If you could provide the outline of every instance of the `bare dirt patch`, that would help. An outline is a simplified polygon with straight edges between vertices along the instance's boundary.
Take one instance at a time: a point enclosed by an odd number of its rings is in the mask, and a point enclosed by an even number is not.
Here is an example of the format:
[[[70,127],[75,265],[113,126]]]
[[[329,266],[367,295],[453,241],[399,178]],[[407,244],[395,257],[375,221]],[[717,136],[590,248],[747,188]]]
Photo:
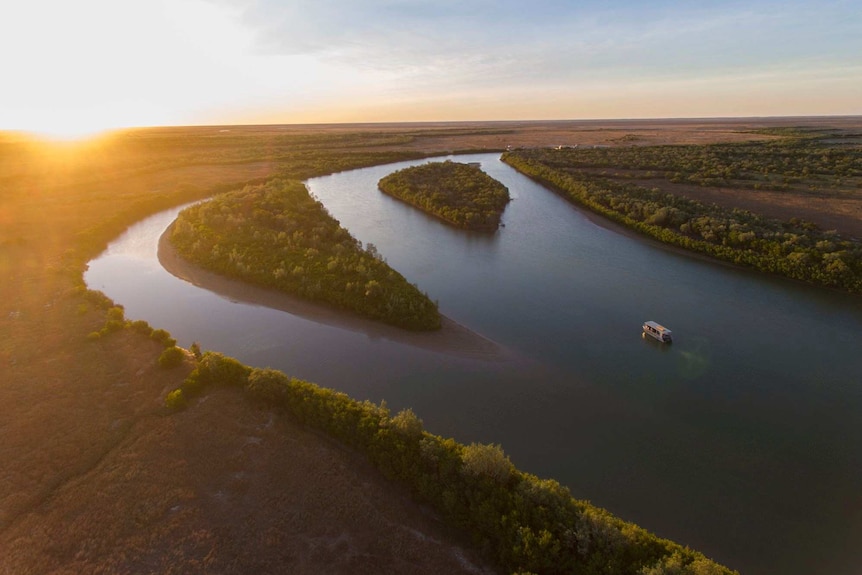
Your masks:
[[[0,544],[3,558],[0,573],[101,573],[106,572],[213,573],[488,573],[474,554],[460,547],[434,516],[416,505],[397,487],[388,483],[362,458],[301,427],[287,417],[249,403],[238,390],[220,390],[199,399],[189,410],[173,415],[156,415],[137,421],[128,436],[87,472],[59,488],[49,499],[2,533]]]
[[[713,203],[726,208],[739,208],[772,218],[786,221],[792,218],[798,218],[813,222],[824,230],[836,230],[843,235],[855,238],[862,238],[862,197],[834,197],[796,191],[773,191],[676,184],[664,181],[643,180],[634,182],[647,187],[656,187],[667,192],[705,203]]]

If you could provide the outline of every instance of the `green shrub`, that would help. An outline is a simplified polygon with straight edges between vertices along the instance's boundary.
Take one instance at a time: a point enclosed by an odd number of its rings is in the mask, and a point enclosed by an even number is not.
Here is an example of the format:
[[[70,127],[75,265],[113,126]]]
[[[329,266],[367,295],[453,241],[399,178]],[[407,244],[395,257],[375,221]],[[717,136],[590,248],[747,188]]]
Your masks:
[[[125,322],[112,319],[108,319],[100,331],[100,333],[104,336],[114,332],[121,331],[125,326]]]
[[[395,430],[406,438],[413,439],[417,441],[421,438],[423,429],[423,421],[409,408],[399,412],[399,413],[390,419],[390,427]]]
[[[115,305],[113,301],[102,292],[97,290],[81,288],[83,297],[89,302],[99,308],[107,310],[108,309]]]
[[[107,318],[107,321],[111,322],[111,321],[123,323],[125,321],[124,308],[121,306],[113,306],[108,309],[106,314]]]
[[[154,340],[160,343],[165,347],[171,347],[176,345],[176,340],[171,337],[170,333],[163,329],[154,329],[149,337]]]
[[[499,445],[488,445],[473,443],[465,448],[462,456],[464,472],[475,477],[487,477],[500,484],[505,484],[515,469],[509,458],[504,453]]]
[[[200,392],[206,387],[212,385],[225,385],[241,387],[245,387],[250,374],[253,370],[234,359],[219,353],[207,351],[202,357],[195,368],[183,384],[183,388],[188,395],[193,395]]]
[[[152,327],[144,320],[137,320],[133,321],[129,324],[129,328],[133,330],[134,332],[139,333],[148,337],[152,335],[153,331]]]
[[[175,346],[165,348],[158,359],[158,365],[163,368],[172,368],[181,365],[186,356],[184,351],[180,348]]]
[[[252,369],[247,379],[246,390],[255,397],[274,404],[280,403],[284,401],[289,390],[290,378],[282,372],[271,369]]]
[[[187,406],[187,401],[183,392],[182,389],[176,389],[168,394],[165,399],[165,406],[170,409],[174,410],[178,410],[183,408]]]

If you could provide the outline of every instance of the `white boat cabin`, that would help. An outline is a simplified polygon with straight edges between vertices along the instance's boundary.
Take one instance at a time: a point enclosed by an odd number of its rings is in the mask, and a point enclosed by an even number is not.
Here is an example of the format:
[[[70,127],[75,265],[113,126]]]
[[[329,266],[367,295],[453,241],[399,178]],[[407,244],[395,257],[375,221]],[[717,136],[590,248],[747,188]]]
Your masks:
[[[653,321],[646,321],[643,325],[643,333],[654,338],[659,341],[665,343],[672,343],[672,334],[671,330]]]

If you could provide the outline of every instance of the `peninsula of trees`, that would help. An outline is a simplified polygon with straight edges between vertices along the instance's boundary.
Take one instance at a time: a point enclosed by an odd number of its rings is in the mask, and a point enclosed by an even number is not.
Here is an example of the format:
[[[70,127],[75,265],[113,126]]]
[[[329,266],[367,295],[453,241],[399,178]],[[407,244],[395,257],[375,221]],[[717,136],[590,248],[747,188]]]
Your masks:
[[[394,415],[383,405],[353,399],[345,394],[292,377],[272,369],[251,368],[234,359],[215,352],[207,352],[195,361],[195,367],[183,384],[166,397],[166,407],[181,410],[192,399],[217,387],[238,388],[250,397],[332,437],[367,457],[384,475],[406,486],[417,500],[437,511],[447,524],[467,534],[475,547],[503,572],[510,573],[605,575],[609,574],[656,575],[738,575],[735,571],[715,563],[700,553],[653,534],[594,505],[574,498],[568,489],[553,480],[542,479],[517,469],[499,445],[474,443],[467,445],[429,433],[414,412],[408,408]]]
[[[693,186],[717,186],[733,190],[749,190],[751,195],[762,189],[813,198],[846,195],[853,187],[862,187],[862,150],[856,147],[831,145],[826,139],[793,137],[765,143],[582,149],[535,149],[514,151],[503,155],[503,161],[574,202],[628,227],[666,243],[708,255],[718,259],[818,285],[862,294],[862,243],[833,231],[821,231],[816,224],[793,217],[785,221],[765,217],[748,211],[699,201],[688,196]]]
[[[311,196],[300,181],[277,180],[219,195],[208,202],[189,207],[179,215],[170,233],[170,242],[182,257],[211,271],[355,312],[360,315],[411,330],[434,330],[440,328],[441,322],[437,305],[382,260],[372,244],[365,249]]]
[[[448,161],[434,162],[400,170],[390,174],[380,180],[378,186],[382,192],[406,202],[457,227],[478,231],[493,231],[498,228],[502,213],[510,199],[508,189],[501,183],[486,174],[478,166]]]

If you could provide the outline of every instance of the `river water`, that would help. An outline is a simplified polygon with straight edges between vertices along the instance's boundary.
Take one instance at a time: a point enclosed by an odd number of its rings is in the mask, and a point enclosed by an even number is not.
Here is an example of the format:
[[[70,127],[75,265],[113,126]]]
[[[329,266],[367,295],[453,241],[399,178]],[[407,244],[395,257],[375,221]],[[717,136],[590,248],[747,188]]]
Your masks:
[[[508,353],[497,359],[472,358],[420,349],[363,332],[319,323],[280,311],[234,301],[176,279],[161,268],[156,257],[157,238],[175,216],[176,210],[159,214],[131,228],[90,265],[85,281],[125,306],[127,316],[169,330],[186,348],[193,341],[256,366],[266,366],[397,409],[412,407],[431,432],[468,442],[499,443],[520,469],[564,483],[574,494],[652,531],[695,548],[745,574],[811,574],[858,575],[862,570],[862,319],[862,299],[700,260],[602,224],[500,162],[496,153],[456,157],[461,162],[480,162],[483,170],[507,185],[513,198],[503,217],[504,227],[491,236],[455,230],[377,191],[376,182],[387,173],[422,161],[393,164],[314,178],[307,186],[357,239],[374,244],[389,263],[439,303],[442,313],[502,346]],[[651,318],[673,329],[676,341],[669,346],[641,338],[641,323]]]

